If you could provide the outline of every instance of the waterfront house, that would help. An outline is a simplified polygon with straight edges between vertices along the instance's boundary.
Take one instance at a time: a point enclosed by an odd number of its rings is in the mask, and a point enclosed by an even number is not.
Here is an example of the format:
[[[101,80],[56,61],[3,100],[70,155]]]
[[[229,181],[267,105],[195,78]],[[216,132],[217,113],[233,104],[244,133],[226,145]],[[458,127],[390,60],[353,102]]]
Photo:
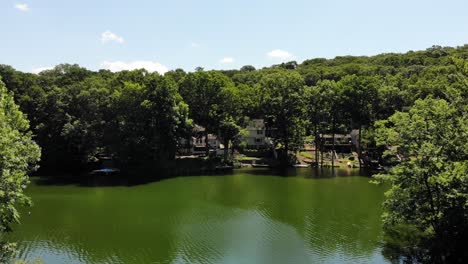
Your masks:
[[[247,148],[255,149],[266,148],[272,146],[272,142],[270,137],[268,137],[268,131],[266,127],[263,119],[253,119],[248,122],[248,124],[245,129],[247,132],[243,139],[247,146]]]
[[[336,134],[335,133],[334,138],[332,134],[319,134],[321,143],[319,147],[324,151],[328,151],[332,149],[333,147],[333,141],[334,143],[335,152],[348,153],[354,150],[356,145],[355,140],[354,140],[352,135],[350,134]]]
[[[206,136],[204,127],[197,125],[195,125],[193,129],[190,137],[179,140],[179,146],[178,151],[180,155],[202,155],[206,154],[206,145],[205,140]],[[224,146],[215,134],[208,134],[208,143],[210,152],[216,152],[217,156],[222,154],[224,150]]]

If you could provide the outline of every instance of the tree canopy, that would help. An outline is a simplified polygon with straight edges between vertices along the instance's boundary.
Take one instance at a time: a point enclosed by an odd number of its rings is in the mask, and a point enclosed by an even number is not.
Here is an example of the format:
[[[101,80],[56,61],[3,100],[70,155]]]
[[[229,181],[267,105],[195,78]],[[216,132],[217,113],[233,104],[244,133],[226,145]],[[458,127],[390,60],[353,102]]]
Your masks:
[[[18,222],[19,216],[16,206],[21,205],[28,204],[29,200],[23,192],[28,182],[27,173],[35,169],[35,164],[39,161],[40,155],[40,150],[38,145],[33,141],[31,132],[29,130],[29,123],[25,115],[20,111],[18,106],[15,104],[12,93],[7,91],[2,81],[0,79],[0,181],[0,262],[5,261],[12,249],[11,245],[1,240],[5,232],[11,231],[11,224]]]
[[[392,187],[387,194],[387,199],[384,205],[387,211],[384,217],[385,226],[389,232],[388,238],[390,246],[395,246],[399,243],[403,243],[404,254],[422,261],[437,262],[460,263],[468,258],[463,244],[468,238],[468,108],[456,102],[450,103],[443,99],[435,99],[430,97],[423,100],[417,100],[408,112],[397,112],[388,119],[376,122],[378,144],[387,146],[386,155],[398,155],[405,160],[394,168],[388,173],[377,176],[378,179],[386,180],[392,182]],[[415,236],[403,239],[399,232],[403,230],[414,229]],[[431,241],[428,247],[427,242]]]
[[[272,137],[276,147],[280,147],[283,151],[283,162],[287,162],[288,154],[288,150],[297,150],[302,147],[307,121],[305,117],[305,107],[306,99],[305,95],[304,82],[302,78],[298,73],[292,72],[279,72],[266,75],[261,79],[257,89],[262,96],[260,103],[265,116],[267,124],[272,130]]]

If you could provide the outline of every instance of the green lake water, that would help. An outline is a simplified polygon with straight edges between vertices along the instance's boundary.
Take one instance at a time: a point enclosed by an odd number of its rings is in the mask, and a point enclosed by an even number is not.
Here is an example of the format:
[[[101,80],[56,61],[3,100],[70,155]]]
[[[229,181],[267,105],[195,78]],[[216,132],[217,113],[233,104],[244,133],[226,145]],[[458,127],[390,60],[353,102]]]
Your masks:
[[[382,236],[381,217],[381,205],[386,187],[369,184],[370,178],[361,176],[358,170],[338,170],[333,177],[330,171],[318,172],[311,169],[297,169],[279,175],[269,170],[247,170],[241,169],[228,175],[180,177],[135,186],[87,187],[70,184],[41,184],[34,179],[26,191],[34,203],[34,207],[22,209],[22,222],[10,236],[10,240],[18,242],[19,251],[18,259],[41,259],[46,263],[264,263],[387,263],[381,252],[380,243]]]

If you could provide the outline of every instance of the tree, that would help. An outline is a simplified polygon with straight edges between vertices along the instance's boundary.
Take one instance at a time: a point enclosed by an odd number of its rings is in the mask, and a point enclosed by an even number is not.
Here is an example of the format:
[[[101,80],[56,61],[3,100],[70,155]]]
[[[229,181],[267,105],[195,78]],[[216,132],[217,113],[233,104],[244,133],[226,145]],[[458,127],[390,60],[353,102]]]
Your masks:
[[[122,85],[111,94],[110,103],[109,115],[104,133],[104,142],[112,156],[116,157],[122,167],[130,167],[136,163],[145,162],[139,158],[143,157],[148,158],[145,154],[148,154],[150,147],[145,137],[147,123],[146,116],[143,115],[143,108],[142,103],[146,98],[145,84],[129,81],[124,81]]]
[[[384,221],[389,248],[398,248],[400,254],[426,262],[462,263],[468,259],[468,255],[464,244],[468,238],[468,122],[468,110],[465,97],[450,103],[442,99],[434,99],[429,97],[423,100],[417,100],[408,112],[397,112],[388,119],[376,122],[377,144],[387,146],[386,155],[397,155],[403,159],[402,163],[391,169],[389,173],[378,175],[376,179],[390,181],[393,186],[386,194]]]
[[[245,72],[251,72],[256,70],[254,66],[248,65],[244,65],[246,66],[242,66],[240,69],[240,71]]]
[[[181,82],[179,90],[184,100],[189,106],[190,116],[196,124],[203,126],[205,129],[205,137],[206,151],[207,157],[209,153],[208,134],[211,133],[217,133],[218,127],[223,117],[221,114],[223,106],[222,90],[235,86],[230,78],[218,72],[212,71],[208,72],[202,71],[198,71],[193,73],[187,74]]]
[[[2,234],[11,230],[11,224],[19,221],[19,215],[16,206],[21,205],[28,204],[29,200],[23,192],[28,182],[27,173],[35,169],[35,164],[40,160],[40,148],[32,139],[32,135],[29,131],[29,123],[25,116],[14,102],[12,93],[8,92],[2,81],[0,81],[0,239],[2,238]],[[0,241],[0,262],[5,262],[13,247],[5,242]]]
[[[61,97],[60,103],[65,114],[61,124],[60,137],[62,140],[65,153],[64,157],[69,157],[68,161],[64,161],[70,167],[84,167],[89,163],[95,161],[103,148],[103,134],[105,123],[106,107],[109,103],[109,97],[108,82],[101,78],[93,76],[79,82],[64,87],[60,97]],[[50,142],[51,145],[56,142]]]
[[[177,69],[166,72],[164,76],[167,77],[171,77],[176,83],[180,82],[187,73],[182,69],[178,68]]]
[[[228,118],[220,122],[219,128],[219,132],[220,136],[223,140],[224,148],[224,160],[227,161],[228,159],[229,142],[235,139],[235,137],[239,135],[241,129],[232,118]]]
[[[377,95],[378,100],[376,110],[376,119],[385,119],[387,118],[397,111],[401,111],[403,107],[403,100],[400,91],[401,90],[394,86],[383,85],[379,87],[378,86]]]
[[[187,104],[183,101],[181,96],[178,92],[177,84],[170,77],[161,77],[155,74],[148,85],[148,94],[145,100],[141,103],[144,109],[143,117],[147,120],[145,128],[148,142],[155,161],[162,163],[168,160],[172,160],[175,158],[177,143],[180,138],[185,134],[191,125],[191,121],[188,116],[189,112]]]
[[[170,161],[174,160],[177,146],[179,139],[186,134],[188,129],[191,125],[191,121],[188,117],[188,108],[178,91],[177,83],[170,77],[163,77],[156,73],[146,74],[141,84],[126,81],[121,88],[112,94],[110,102],[111,107],[104,134],[105,146],[109,146],[110,152],[125,167],[130,167],[134,169],[157,169],[171,165]]]
[[[306,122],[305,115],[306,108],[305,99],[305,93],[304,82],[301,76],[297,72],[283,71],[267,75],[262,78],[258,87],[260,92],[263,96],[261,100],[261,104],[267,121],[267,125],[274,130],[273,135],[274,144],[282,150],[281,157],[281,163],[283,166],[289,163],[289,150],[297,150],[303,146],[303,141],[305,133]]]
[[[358,147],[359,158],[362,157],[361,135],[362,127],[370,125],[375,120],[375,116],[378,96],[377,89],[380,81],[378,77],[365,77],[354,75],[348,75],[338,82],[339,89],[342,91],[343,101],[345,102],[344,106],[344,110],[351,118],[354,127],[356,124],[359,130]]]
[[[323,146],[321,146],[323,140],[319,135],[328,132],[332,134],[332,166],[334,165],[335,157],[335,135],[341,126],[344,117],[342,111],[343,108],[342,93],[337,85],[334,81],[325,80],[319,82],[317,86],[311,87],[308,90],[307,98],[308,96],[307,110],[310,123],[312,126],[313,134],[315,139],[316,151],[315,155],[316,157],[316,164],[318,167],[319,161],[319,157],[318,152],[320,147],[322,159],[321,165],[323,166]]]
[[[323,120],[327,120],[329,126],[331,121],[331,126],[328,127],[331,132],[332,136],[332,148],[331,163],[332,168],[334,167],[335,155],[335,135],[337,131],[337,126],[342,121],[343,115],[341,109],[343,104],[341,96],[342,96],[342,91],[339,90],[339,88],[334,81],[325,80],[320,82],[318,86],[319,86],[321,99],[322,115]]]
[[[322,120],[323,108],[321,104],[322,100],[319,88],[315,86],[306,89],[306,96],[308,100],[307,103],[307,114],[309,118],[309,124],[312,126],[311,129],[313,132],[315,148],[315,166],[318,167],[319,165],[319,148],[320,142],[319,135],[320,127],[319,127]]]

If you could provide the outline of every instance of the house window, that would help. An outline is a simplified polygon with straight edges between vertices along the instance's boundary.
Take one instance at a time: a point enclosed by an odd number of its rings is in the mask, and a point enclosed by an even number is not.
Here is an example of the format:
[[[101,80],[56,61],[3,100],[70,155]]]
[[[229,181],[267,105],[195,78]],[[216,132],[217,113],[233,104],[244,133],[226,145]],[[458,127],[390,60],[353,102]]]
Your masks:
[[[261,143],[262,141],[262,139],[260,138],[256,138],[256,143]]]
[[[263,130],[257,130],[257,135],[263,135]]]

